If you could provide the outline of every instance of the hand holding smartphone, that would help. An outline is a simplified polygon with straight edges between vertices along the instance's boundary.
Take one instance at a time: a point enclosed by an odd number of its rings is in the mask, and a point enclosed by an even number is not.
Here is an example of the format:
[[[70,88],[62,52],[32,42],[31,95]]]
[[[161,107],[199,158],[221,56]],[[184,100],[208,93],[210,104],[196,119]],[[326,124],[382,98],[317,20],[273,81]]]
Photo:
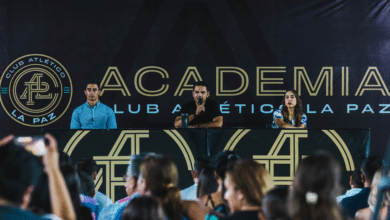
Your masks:
[[[46,153],[45,142],[45,137],[43,136],[18,136],[14,138],[14,144],[25,148],[26,150],[30,152],[34,155],[39,157],[44,155]]]

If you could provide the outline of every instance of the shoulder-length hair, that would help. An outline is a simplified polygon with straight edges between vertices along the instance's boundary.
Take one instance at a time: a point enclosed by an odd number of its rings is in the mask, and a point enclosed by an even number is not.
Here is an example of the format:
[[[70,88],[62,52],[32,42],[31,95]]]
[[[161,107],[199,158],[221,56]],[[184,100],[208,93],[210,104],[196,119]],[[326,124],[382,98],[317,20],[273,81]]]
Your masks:
[[[297,103],[294,109],[294,116],[296,124],[296,126],[300,126],[301,124],[302,119],[303,115],[303,107],[301,98],[299,96],[297,91],[293,90],[288,90],[284,95],[282,102],[283,105],[281,111],[283,117],[283,121],[286,123],[289,123],[289,114],[285,101],[285,97],[287,93],[288,92],[292,92],[296,98],[297,102]]]
[[[237,188],[244,196],[246,202],[252,205],[258,206],[262,206],[262,202],[264,197],[270,186],[269,176],[264,166],[255,161],[251,159],[240,159],[234,162],[229,163],[226,173],[231,176],[233,181]]]
[[[146,190],[150,191],[152,196],[157,197],[160,201],[166,214],[169,219],[174,220],[181,220],[181,215],[185,215],[184,206],[181,199],[180,189],[177,186],[179,180],[177,167],[173,161],[169,157],[162,155],[153,155],[149,154],[142,163],[140,167],[140,172],[146,183]]]
[[[340,185],[341,169],[339,163],[334,158],[327,154],[322,153],[309,156],[302,160],[299,165],[287,200],[288,214],[291,219],[296,220],[310,220],[314,219],[329,220],[341,220],[342,216],[336,200],[336,196],[339,195],[340,189]]]

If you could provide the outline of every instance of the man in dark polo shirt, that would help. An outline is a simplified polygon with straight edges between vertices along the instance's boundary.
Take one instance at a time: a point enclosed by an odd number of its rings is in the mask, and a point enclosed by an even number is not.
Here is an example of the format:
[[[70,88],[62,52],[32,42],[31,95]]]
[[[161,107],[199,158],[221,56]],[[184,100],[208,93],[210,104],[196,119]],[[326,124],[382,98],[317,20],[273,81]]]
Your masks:
[[[359,209],[368,208],[368,199],[370,192],[372,181],[375,174],[377,170],[381,169],[382,164],[382,160],[377,156],[370,156],[365,159],[361,167],[362,174],[362,181],[364,184],[364,188],[360,192],[353,196],[342,199],[340,203],[344,210],[345,214],[349,217],[353,219],[356,213]]]
[[[221,128],[223,123],[223,117],[219,109],[219,105],[215,101],[208,99],[210,92],[208,86],[205,82],[201,81],[195,83],[192,93],[194,100],[182,106],[180,113],[188,113],[188,128]],[[182,127],[182,123],[181,116],[177,116],[174,123],[176,129]]]

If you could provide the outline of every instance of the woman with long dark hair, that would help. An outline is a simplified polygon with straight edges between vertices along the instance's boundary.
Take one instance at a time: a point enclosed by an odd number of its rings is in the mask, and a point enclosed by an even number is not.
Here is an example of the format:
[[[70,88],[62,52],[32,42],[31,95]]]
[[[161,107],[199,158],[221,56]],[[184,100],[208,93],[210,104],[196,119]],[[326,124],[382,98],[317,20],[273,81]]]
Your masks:
[[[298,94],[295,90],[290,90],[285,93],[284,98],[282,102],[282,108],[275,111],[273,115],[273,119],[272,128],[307,128],[307,116],[303,113],[303,109],[302,102]]]
[[[159,199],[163,207],[165,213],[167,217],[172,220],[181,220],[181,216],[186,214],[185,213],[184,205],[181,199],[180,190],[177,186],[179,180],[177,167],[174,163],[169,157],[161,155],[148,155],[143,162],[140,167],[140,175],[138,181],[138,185],[139,187],[138,192],[142,195],[149,195],[154,196]]]
[[[340,188],[341,168],[338,162],[334,158],[327,154],[322,153],[306,157],[299,164],[287,201],[287,211],[291,220],[311,220],[315,219],[320,220],[340,220],[347,219],[342,216],[341,210],[336,201],[336,196],[340,194]]]
[[[185,220],[189,219],[194,220],[205,219],[208,211],[198,203],[194,201],[182,201],[181,198],[180,190],[177,185],[179,180],[178,173],[178,169],[174,162],[168,157],[163,155],[149,154],[142,163],[140,167],[140,175],[138,179],[138,193],[142,195],[148,195],[156,197],[160,202],[163,208],[164,213],[169,220]]]
[[[223,219],[230,220],[253,220],[266,219],[262,211],[262,203],[264,196],[269,188],[271,187],[269,175],[263,165],[260,164],[252,159],[242,159],[229,164],[226,170],[226,175],[224,183],[226,188],[226,192],[224,196],[229,206],[230,212],[233,214]]]
[[[214,158],[214,162],[215,176],[216,179],[218,184],[218,188],[216,192],[211,195],[211,201],[209,202],[213,201],[214,205],[213,209],[217,212],[227,216],[230,214],[229,208],[226,202],[223,197],[226,191],[225,184],[224,186],[225,176],[226,170],[229,163],[232,163],[240,158],[239,157],[238,155],[232,151],[222,151]]]
[[[216,203],[220,204],[224,202],[222,196],[220,197],[214,193],[218,192],[217,191],[218,187],[218,183],[215,177],[214,169],[211,167],[205,167],[200,173],[200,174],[198,178],[197,199],[198,197],[200,203],[206,205],[204,206],[209,207],[213,209],[215,208],[217,204]]]

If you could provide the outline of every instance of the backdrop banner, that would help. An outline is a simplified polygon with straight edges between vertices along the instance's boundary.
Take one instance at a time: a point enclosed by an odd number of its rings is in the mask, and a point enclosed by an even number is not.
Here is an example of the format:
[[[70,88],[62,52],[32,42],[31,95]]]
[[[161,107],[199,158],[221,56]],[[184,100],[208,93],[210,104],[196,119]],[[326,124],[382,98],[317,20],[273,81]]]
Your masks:
[[[95,189],[107,194],[114,201],[126,196],[124,188],[125,182],[123,178],[131,155],[143,152],[155,152],[170,156],[178,166],[180,179],[179,187],[183,189],[193,184],[190,172],[193,168],[195,159],[202,155],[207,154],[213,157],[223,150],[230,150],[235,152],[242,158],[252,158],[265,165],[276,185],[289,185],[293,179],[299,160],[320,150],[325,150],[333,155],[339,162],[343,171],[342,178],[342,185],[348,190],[349,177],[353,170],[361,165],[363,156],[368,154],[370,149],[370,131],[366,129],[336,129],[282,130],[248,129],[173,129],[161,130],[157,129],[147,130],[143,129],[119,130],[79,130],[45,129],[42,133],[51,133],[57,138],[60,150],[69,155],[74,163],[83,158],[88,157],[92,158],[98,163],[98,172]]]
[[[179,0],[126,0],[108,1],[96,0],[70,1],[22,0],[16,1],[4,0],[0,2],[0,119],[1,123],[0,136],[12,133],[18,135],[39,134],[41,129],[69,128],[73,110],[87,101],[84,92],[87,82],[93,79],[100,81],[102,92],[100,100],[114,110],[119,128],[173,129],[174,120],[184,103],[192,101],[192,87],[194,82],[202,80],[209,84],[210,98],[216,101],[224,119],[224,128],[265,128],[272,123],[272,113],[280,107],[285,91],[295,89],[301,96],[307,117],[308,128],[334,128],[339,129],[370,128],[372,132],[372,154],[384,155],[386,144],[389,138],[390,97],[390,39],[389,1],[378,0]]]

